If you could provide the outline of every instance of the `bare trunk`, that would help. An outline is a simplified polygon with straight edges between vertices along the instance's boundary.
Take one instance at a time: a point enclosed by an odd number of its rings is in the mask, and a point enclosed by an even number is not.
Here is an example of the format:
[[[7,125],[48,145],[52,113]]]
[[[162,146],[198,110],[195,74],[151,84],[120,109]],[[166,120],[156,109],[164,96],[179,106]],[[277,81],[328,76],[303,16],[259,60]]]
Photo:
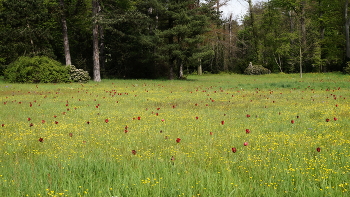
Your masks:
[[[305,1],[302,1],[300,7],[301,11],[300,9],[300,32],[301,30],[300,35],[301,33],[300,38],[299,54],[300,58],[299,62],[300,72],[300,78],[302,78],[302,69],[303,53],[302,49],[304,49],[305,51],[306,45],[306,33],[305,16]]]
[[[179,78],[182,79],[184,78],[183,69],[183,63],[182,59],[180,64],[179,71]]]
[[[302,78],[302,49],[301,44],[300,42],[299,53],[299,59],[300,57],[299,61],[300,73],[300,78]]]
[[[66,19],[65,13],[64,0],[60,0],[61,12],[61,17],[62,31],[63,39],[64,49],[65,59],[66,65],[72,65],[71,61],[70,50],[69,44],[68,33]]]
[[[344,12],[345,18],[345,28],[346,44],[346,56],[347,60],[350,60],[350,38],[349,31],[350,21],[350,17],[348,16],[348,12],[349,0],[346,0],[345,5],[345,14]]]
[[[198,59],[199,63],[198,68],[198,72],[197,73],[198,75],[202,75],[202,68],[201,59]]]
[[[100,72],[99,50],[99,27],[97,19],[99,10],[99,5],[98,0],[94,0],[92,1],[93,17],[94,17],[93,22],[93,77],[94,81],[99,82],[101,81]]]
[[[105,52],[104,48],[105,50],[104,29],[102,26],[99,26],[99,32],[100,42],[99,46],[100,52],[99,50],[100,58],[100,71],[102,71],[102,77],[105,72],[105,60],[106,60],[105,56]]]
[[[300,21],[301,29],[302,43],[305,48],[306,44],[306,31],[305,16],[305,1],[302,1],[301,6],[301,12]]]

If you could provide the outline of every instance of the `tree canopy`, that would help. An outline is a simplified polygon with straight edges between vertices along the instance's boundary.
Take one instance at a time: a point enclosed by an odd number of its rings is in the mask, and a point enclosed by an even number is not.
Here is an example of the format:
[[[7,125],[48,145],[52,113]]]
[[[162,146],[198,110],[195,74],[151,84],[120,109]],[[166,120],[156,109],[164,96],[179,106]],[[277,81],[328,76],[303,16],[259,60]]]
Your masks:
[[[86,70],[93,76],[97,70],[103,78],[184,78],[186,74],[207,72],[211,73],[228,72],[243,73],[251,61],[254,65],[260,65],[274,72],[317,72],[342,71],[346,64],[350,59],[349,17],[348,0],[292,0],[273,0],[254,4],[249,0],[249,9],[242,19],[224,18],[218,8],[226,1],[213,0],[74,0],[0,0],[0,73],[19,57],[45,55],[62,63],[69,62],[78,68]]]

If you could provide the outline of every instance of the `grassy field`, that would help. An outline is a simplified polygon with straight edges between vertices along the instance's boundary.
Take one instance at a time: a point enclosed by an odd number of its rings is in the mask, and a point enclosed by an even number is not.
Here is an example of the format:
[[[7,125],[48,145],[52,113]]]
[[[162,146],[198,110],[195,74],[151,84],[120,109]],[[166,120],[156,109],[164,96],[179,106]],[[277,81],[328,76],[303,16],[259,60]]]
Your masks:
[[[101,83],[73,84],[9,84],[0,80],[0,196],[5,197],[34,196],[149,197],[163,196],[167,197],[184,196],[226,197],[231,196],[308,196],[350,196],[350,76],[335,73],[331,74],[304,74],[302,79],[297,75],[275,74],[260,76],[226,75],[189,76],[187,80],[164,81],[160,80],[105,80]]]

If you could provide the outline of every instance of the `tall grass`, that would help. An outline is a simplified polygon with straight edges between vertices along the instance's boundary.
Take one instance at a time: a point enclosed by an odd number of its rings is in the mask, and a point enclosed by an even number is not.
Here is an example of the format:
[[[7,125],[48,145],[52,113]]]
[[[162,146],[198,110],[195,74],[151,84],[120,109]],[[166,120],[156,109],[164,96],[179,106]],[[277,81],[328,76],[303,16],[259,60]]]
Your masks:
[[[190,76],[188,81],[134,80],[105,80],[101,83],[75,84],[14,84],[0,83],[0,151],[0,196],[172,196],[349,196],[350,164],[349,102],[350,96],[350,78],[344,75],[334,74],[307,74],[301,79],[296,75],[276,74],[261,76],[225,75]],[[235,154],[231,148],[236,148]]]

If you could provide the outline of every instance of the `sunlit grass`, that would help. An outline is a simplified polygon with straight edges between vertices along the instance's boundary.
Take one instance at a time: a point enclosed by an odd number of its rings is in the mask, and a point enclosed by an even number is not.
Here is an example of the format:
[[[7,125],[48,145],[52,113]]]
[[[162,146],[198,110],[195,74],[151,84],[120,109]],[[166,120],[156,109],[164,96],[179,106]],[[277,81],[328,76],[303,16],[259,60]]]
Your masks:
[[[0,83],[1,110],[0,115],[0,196],[170,196],[349,196],[350,167],[349,150],[350,144],[349,121],[350,105],[350,77],[339,74],[305,74],[301,80],[298,75],[273,74],[261,76],[225,75],[190,76],[188,81],[132,80],[105,80],[101,83],[75,84],[14,84]]]

